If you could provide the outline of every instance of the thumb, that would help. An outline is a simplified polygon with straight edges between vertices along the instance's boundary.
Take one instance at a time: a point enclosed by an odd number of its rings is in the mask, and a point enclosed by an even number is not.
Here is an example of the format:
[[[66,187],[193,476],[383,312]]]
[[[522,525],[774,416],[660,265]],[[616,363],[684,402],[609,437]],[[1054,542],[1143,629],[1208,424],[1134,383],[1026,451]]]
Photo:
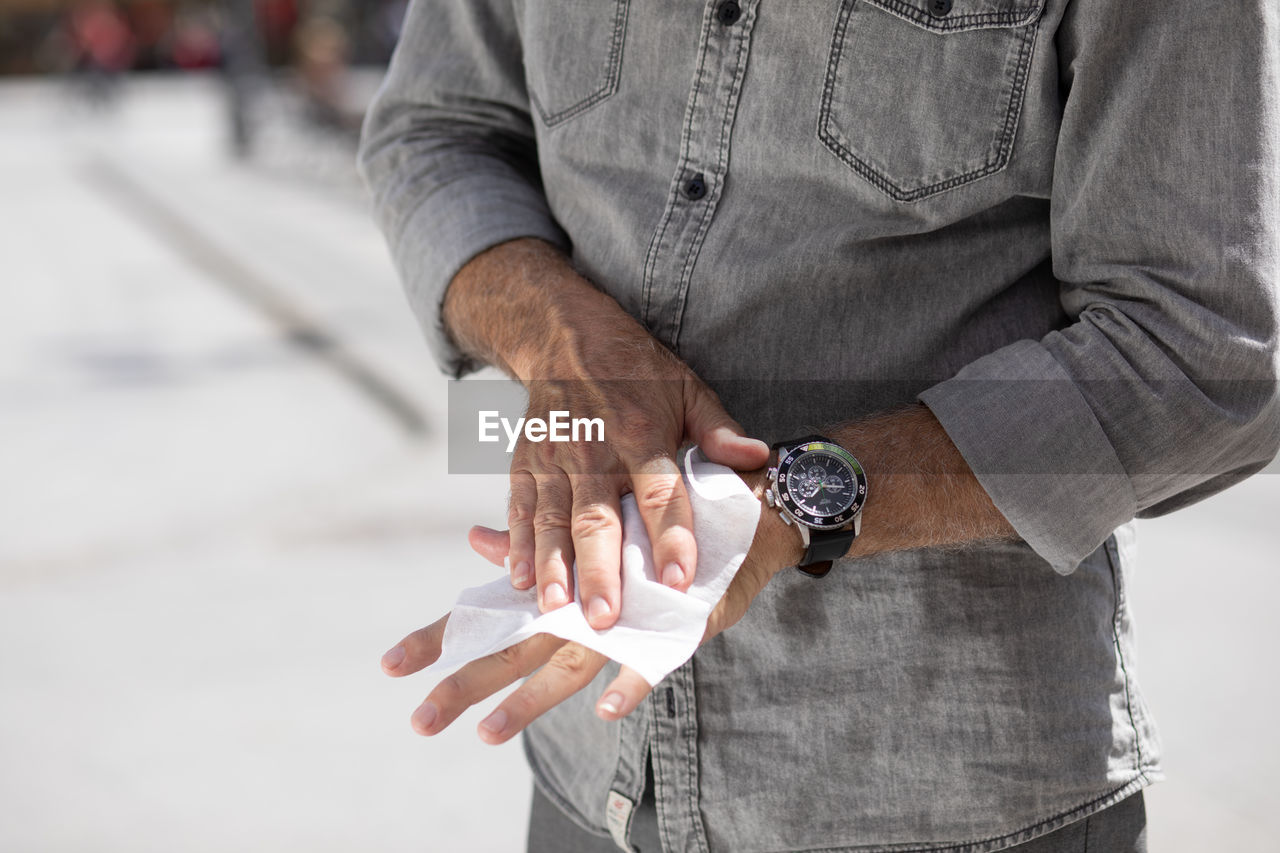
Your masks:
[[[715,393],[699,382],[687,383],[685,422],[686,437],[697,443],[708,460],[739,470],[754,470],[768,463],[770,453],[769,446],[760,440],[746,437],[743,428],[727,414]]]
[[[503,566],[510,549],[510,537],[508,531],[500,531],[477,525],[471,528],[468,535],[469,544],[475,552],[496,565]]]

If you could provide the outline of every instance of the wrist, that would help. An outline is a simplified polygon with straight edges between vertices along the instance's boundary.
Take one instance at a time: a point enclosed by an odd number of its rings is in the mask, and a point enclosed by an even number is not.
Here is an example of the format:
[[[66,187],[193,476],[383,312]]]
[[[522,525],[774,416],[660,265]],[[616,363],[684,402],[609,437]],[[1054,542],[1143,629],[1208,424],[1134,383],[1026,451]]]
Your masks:
[[[567,256],[560,249],[538,238],[518,238],[495,245],[476,255],[459,270],[447,289],[442,307],[444,325],[455,345],[469,355],[498,366],[527,385],[534,378],[566,375],[565,361],[576,362],[570,356],[580,338],[575,326],[582,316],[593,316],[611,306],[620,313],[620,306],[576,272]]]
[[[793,525],[787,523],[776,508],[769,505],[765,497],[771,486],[766,467],[741,475],[760,503],[760,516],[751,550],[753,557],[758,556],[761,562],[773,573],[797,565],[804,555],[804,547],[798,531]]]

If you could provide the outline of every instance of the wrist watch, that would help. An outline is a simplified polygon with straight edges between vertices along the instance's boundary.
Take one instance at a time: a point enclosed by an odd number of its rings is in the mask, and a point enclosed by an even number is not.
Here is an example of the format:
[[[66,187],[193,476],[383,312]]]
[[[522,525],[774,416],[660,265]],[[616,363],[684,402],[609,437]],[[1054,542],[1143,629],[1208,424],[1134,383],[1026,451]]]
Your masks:
[[[777,510],[785,522],[797,527],[806,550],[797,567],[810,576],[821,577],[829,571],[834,560],[844,556],[860,530],[862,509],[867,497],[867,477],[860,463],[850,452],[821,434],[809,436],[776,443],[772,446],[777,452],[777,464],[767,471],[770,483],[765,495],[768,505]]]

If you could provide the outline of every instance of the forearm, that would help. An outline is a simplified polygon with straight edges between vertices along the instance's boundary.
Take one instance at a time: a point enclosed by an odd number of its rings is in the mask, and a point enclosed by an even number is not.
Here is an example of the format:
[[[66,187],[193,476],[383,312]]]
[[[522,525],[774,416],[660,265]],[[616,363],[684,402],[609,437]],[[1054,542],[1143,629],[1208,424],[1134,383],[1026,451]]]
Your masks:
[[[866,556],[884,551],[943,546],[960,546],[984,540],[1019,538],[1013,528],[990,499],[963,458],[928,407],[918,404],[831,429],[829,435],[859,458],[871,477],[861,533],[851,549],[852,556]]]

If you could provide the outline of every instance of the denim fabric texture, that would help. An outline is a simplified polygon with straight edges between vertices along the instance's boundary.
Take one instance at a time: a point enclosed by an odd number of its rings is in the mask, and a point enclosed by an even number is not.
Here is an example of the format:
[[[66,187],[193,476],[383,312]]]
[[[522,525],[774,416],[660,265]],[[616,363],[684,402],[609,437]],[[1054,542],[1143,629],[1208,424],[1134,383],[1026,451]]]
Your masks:
[[[601,722],[591,707],[615,669],[529,728],[524,747],[544,793],[585,829],[605,832],[609,803],[638,801],[651,755],[662,844],[667,851],[995,851],[1040,837],[1124,799],[1160,776],[1159,743],[1136,680],[1133,619],[1127,600],[1135,516],[1162,514],[1214,493],[1267,465],[1280,445],[1280,410],[1275,392],[1280,228],[1280,15],[1273,0],[1147,4],[1110,0],[414,0],[389,73],[368,116],[359,161],[411,303],[442,369],[459,376],[473,369],[441,325],[440,306],[451,277],[476,253],[513,237],[537,236],[563,247],[578,268],[704,378],[751,435],[774,442],[918,398],[930,407],[1023,541],[840,561],[825,579],[779,574],[740,623],[704,646],[623,722]]]
[[[1145,802],[1140,790],[1115,805],[1047,834],[1008,849],[1012,853],[1147,853]],[[620,849],[608,834],[588,832],[578,826],[535,786],[533,796],[526,848],[527,853],[611,853]],[[633,823],[631,841],[636,853],[661,853],[662,845],[657,823],[656,808],[647,791]]]

